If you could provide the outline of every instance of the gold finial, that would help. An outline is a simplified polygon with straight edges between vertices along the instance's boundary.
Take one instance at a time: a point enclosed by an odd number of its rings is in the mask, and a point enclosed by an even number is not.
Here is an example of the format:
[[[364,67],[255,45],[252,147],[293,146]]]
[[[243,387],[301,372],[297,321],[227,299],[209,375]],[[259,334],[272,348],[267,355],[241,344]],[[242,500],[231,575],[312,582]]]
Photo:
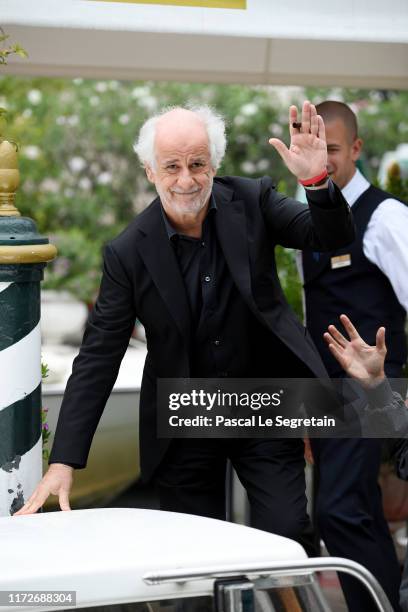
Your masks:
[[[18,156],[17,155],[17,145],[6,140],[0,141],[0,216],[20,216],[20,213],[14,204],[15,200],[15,194],[19,184]]]

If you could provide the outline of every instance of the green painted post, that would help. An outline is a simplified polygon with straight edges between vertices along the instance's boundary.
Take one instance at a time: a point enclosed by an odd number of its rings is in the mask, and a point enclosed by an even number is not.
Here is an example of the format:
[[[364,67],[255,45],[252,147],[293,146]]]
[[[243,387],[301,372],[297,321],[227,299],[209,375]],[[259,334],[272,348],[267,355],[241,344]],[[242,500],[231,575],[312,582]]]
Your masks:
[[[42,474],[41,397],[41,347],[40,324],[40,283],[46,263],[56,257],[56,248],[50,244],[47,238],[40,235],[33,220],[21,216],[14,204],[19,178],[16,147],[5,140],[0,145],[0,381],[0,516],[6,516],[14,513],[24,504],[41,478]]]

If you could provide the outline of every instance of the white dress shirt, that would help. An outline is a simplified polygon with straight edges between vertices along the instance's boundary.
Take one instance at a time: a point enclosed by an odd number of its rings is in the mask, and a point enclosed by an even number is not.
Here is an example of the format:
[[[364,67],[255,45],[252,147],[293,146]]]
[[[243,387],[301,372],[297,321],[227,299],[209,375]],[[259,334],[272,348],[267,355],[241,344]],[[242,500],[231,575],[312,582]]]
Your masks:
[[[408,313],[408,206],[390,197],[377,206],[370,219],[363,238],[363,251],[366,257],[382,271],[388,278],[399,301]],[[357,168],[354,176],[342,190],[342,194],[351,207],[364,192],[369,188],[370,184]]]

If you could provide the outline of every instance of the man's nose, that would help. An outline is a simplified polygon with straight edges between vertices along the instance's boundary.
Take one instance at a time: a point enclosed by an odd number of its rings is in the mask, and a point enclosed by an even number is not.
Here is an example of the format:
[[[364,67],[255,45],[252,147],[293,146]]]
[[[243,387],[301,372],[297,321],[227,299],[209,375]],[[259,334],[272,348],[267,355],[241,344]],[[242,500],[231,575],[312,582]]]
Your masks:
[[[185,190],[192,186],[194,183],[194,181],[189,169],[187,168],[182,168],[179,173],[178,176],[178,183],[179,187]]]

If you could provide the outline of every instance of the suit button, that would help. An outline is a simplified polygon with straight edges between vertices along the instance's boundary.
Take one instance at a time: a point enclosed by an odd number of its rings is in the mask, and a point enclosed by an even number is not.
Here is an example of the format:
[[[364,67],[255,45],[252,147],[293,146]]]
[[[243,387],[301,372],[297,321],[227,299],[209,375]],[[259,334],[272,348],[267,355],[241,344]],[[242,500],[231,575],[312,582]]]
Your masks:
[[[208,275],[204,277],[205,282],[209,282],[211,281],[211,277]]]
[[[220,344],[220,340],[216,339],[215,341],[214,339],[214,345],[219,346]]]

